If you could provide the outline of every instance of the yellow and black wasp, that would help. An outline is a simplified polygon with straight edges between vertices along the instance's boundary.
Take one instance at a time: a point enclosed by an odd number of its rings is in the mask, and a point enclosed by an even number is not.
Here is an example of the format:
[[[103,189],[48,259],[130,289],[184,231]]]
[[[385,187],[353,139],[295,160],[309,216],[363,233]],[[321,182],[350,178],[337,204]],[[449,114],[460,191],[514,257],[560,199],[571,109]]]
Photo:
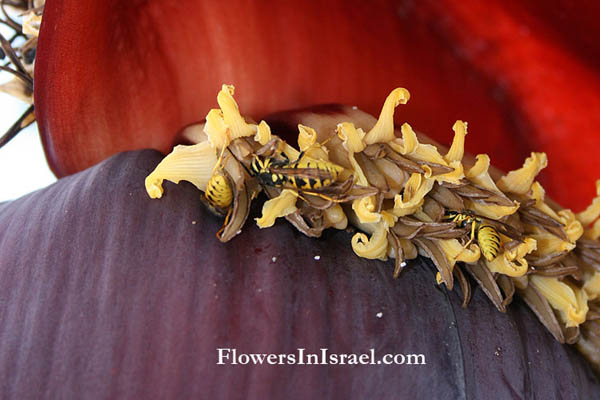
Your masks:
[[[304,159],[304,154],[302,151],[296,161],[291,161],[282,152],[283,160],[279,160],[272,157],[263,157],[255,155],[251,164],[250,171],[253,176],[255,176],[262,185],[283,188],[291,188],[311,194],[320,195],[318,192],[333,185],[338,179],[343,168],[328,161],[309,159]]]
[[[467,247],[472,241],[476,240],[484,257],[489,261],[494,260],[498,255],[501,245],[500,236],[496,228],[479,217],[466,212],[447,211],[442,219],[454,222],[459,228],[466,228],[470,225],[471,232],[469,242],[464,246]]]
[[[225,216],[231,208],[233,201],[233,193],[229,179],[224,173],[216,173],[211,176],[206,186],[205,196],[210,205],[215,208],[218,213]]]

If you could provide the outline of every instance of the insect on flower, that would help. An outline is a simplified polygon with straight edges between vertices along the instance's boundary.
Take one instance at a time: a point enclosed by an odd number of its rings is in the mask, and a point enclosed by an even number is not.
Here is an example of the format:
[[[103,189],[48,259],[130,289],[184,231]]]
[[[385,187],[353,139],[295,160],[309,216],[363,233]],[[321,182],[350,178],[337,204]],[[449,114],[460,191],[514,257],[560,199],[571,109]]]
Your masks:
[[[472,241],[476,240],[486,260],[491,261],[495,259],[499,252],[501,244],[500,236],[497,230],[492,225],[485,222],[481,218],[465,212],[461,213],[454,211],[447,211],[443,219],[445,220],[454,222],[459,228],[465,228],[470,224],[471,228],[470,241],[463,247],[467,247]]]
[[[209,180],[206,188],[205,195],[206,199],[213,208],[217,209],[219,214],[226,214],[231,208],[233,200],[233,192],[231,188],[231,185],[227,177],[221,173],[215,173]]]
[[[282,161],[273,157],[262,157],[255,154],[250,167],[250,173],[257,178],[262,185],[267,186],[290,189],[323,198],[327,200],[336,201],[328,195],[328,189],[332,189],[331,194],[339,194],[339,190],[334,190],[333,186],[338,183],[338,179],[343,168],[328,161],[309,159],[305,158],[305,153],[301,152],[296,161],[290,161],[288,157],[283,153],[281,153]],[[344,185],[344,192],[348,190],[350,186]]]

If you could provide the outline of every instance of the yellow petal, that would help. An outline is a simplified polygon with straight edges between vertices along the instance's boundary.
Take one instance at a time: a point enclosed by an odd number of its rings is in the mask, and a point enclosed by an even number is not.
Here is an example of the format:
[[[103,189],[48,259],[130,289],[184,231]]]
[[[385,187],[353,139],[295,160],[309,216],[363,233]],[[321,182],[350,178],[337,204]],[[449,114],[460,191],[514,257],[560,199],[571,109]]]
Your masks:
[[[329,159],[328,154],[328,149],[317,142],[317,132],[313,128],[300,124],[298,126],[299,131],[298,142],[299,147],[301,151],[304,151],[307,156],[316,160],[323,160],[327,161]]]
[[[370,196],[354,200],[352,204],[352,208],[358,218],[359,222],[364,223],[373,223],[377,222],[381,220],[381,214],[375,212],[376,207],[375,198],[374,196]]]
[[[596,240],[600,239],[600,219],[598,219],[591,228],[585,230],[584,232],[584,236],[589,239]]]
[[[424,201],[424,196],[433,188],[434,180],[424,178],[421,174],[413,173],[406,184],[402,195],[396,195],[394,201],[393,214],[399,217],[411,214],[417,211],[422,205]]]
[[[255,141],[259,142],[263,146],[267,144],[272,138],[271,130],[269,126],[265,121],[261,121],[258,126],[257,128],[257,132],[254,138]]]
[[[600,216],[600,180],[596,181],[597,196],[593,200],[591,204],[582,212],[578,213],[576,216],[579,221],[586,227],[589,225]]]
[[[382,210],[381,213],[381,222],[385,225],[386,229],[394,226],[398,219],[398,217],[388,211]]]
[[[587,295],[589,300],[594,300],[600,297],[600,272],[595,272],[590,276],[585,278],[585,282],[583,286],[583,290],[585,291]]]
[[[356,180],[356,183],[363,186],[369,186],[369,183],[360,165],[356,160],[353,153],[350,153],[348,156]]]
[[[410,158],[420,161],[434,163],[446,166],[448,165],[445,159],[440,155],[438,150],[435,146],[428,144],[423,144],[419,143],[416,133],[408,123],[404,123],[401,127],[402,139],[395,139],[388,144],[396,151],[404,155],[410,156]]]
[[[256,131],[256,126],[248,124],[240,114],[238,106],[233,97],[234,91],[234,85],[223,85],[217,96],[217,101],[222,111],[225,123],[230,129],[230,136],[232,140],[240,137],[253,136]]]
[[[565,323],[566,327],[574,327],[584,322],[588,310],[587,299],[585,292],[566,283],[560,281],[554,277],[545,277],[533,274],[530,278],[530,282],[548,301],[552,308],[558,311],[560,319]]]
[[[536,200],[536,208],[550,216],[556,220],[560,220],[560,216],[546,203],[544,202],[545,196],[545,191],[539,182],[535,181],[531,186],[529,196]]]
[[[189,146],[179,145],[174,148],[172,152],[161,161],[151,174],[148,175],[145,180],[145,185],[148,195],[152,198],[160,198],[163,193],[162,183],[164,179],[178,184],[182,180],[190,182],[196,186],[199,190],[204,190],[212,174],[212,171],[217,161],[216,150],[206,141],[195,145]]]
[[[454,168],[454,170],[445,174],[437,175],[432,177],[435,181],[440,182],[446,182],[455,184],[459,184],[461,180],[465,177],[462,163],[459,161],[451,161],[449,164],[450,167]]]
[[[533,254],[540,257],[551,254],[572,251],[575,247],[575,243],[562,240],[556,236],[538,227],[532,226],[528,226],[528,235],[537,241],[537,250],[535,250]]]
[[[344,122],[337,125],[336,131],[339,138],[343,141],[343,145],[346,150],[351,153],[355,153],[363,151],[365,147],[363,140],[365,136],[365,132],[361,129],[356,129],[353,123],[348,122]]]
[[[358,256],[369,259],[375,259],[386,260],[387,258],[388,249],[387,228],[382,224],[378,224],[371,238],[363,233],[356,233],[352,238],[351,242],[353,250]]]
[[[369,131],[365,137],[365,143],[369,144],[389,142],[395,138],[394,131],[394,109],[400,104],[406,104],[410,97],[408,90],[401,88],[397,88],[390,93],[386,99],[378,120],[373,128]]]
[[[317,133],[313,128],[299,124],[298,127],[299,131],[298,140],[298,146],[301,151],[305,151],[316,143],[317,137]]]
[[[256,218],[257,225],[261,228],[271,227],[277,218],[286,216],[296,211],[296,203],[298,194],[294,191],[285,188],[278,197],[269,200],[264,203],[262,211],[262,215],[260,218]]]
[[[478,154],[476,157],[476,163],[466,172],[466,176],[469,180],[478,185],[488,190],[492,191],[496,193],[501,193],[500,191],[489,174],[490,159],[488,155],[484,154]]]
[[[506,250],[491,261],[485,261],[488,268],[494,273],[501,273],[513,277],[519,277],[526,274],[528,267],[528,263],[525,259],[525,256],[535,250],[537,245],[536,240],[528,237],[524,241],[515,248],[511,250]],[[503,236],[502,240],[504,244],[507,240]]]
[[[208,138],[208,142],[214,147],[221,149],[229,145],[231,141],[230,134],[230,129],[224,120],[222,111],[218,109],[211,109],[206,117],[206,123],[204,126],[204,131]]]
[[[445,253],[447,258],[452,268],[456,262],[462,262],[473,263],[479,260],[480,256],[480,251],[479,247],[475,244],[471,244],[467,249],[456,239],[448,239],[444,240],[438,240],[437,242]]]
[[[457,120],[452,128],[455,133],[451,147],[445,157],[444,157],[447,162],[450,163],[454,161],[461,161],[464,155],[464,151],[465,137],[467,134],[467,123],[459,120]]]
[[[563,209],[558,212],[559,217],[559,221],[565,226],[565,231],[570,242],[575,243],[583,234],[584,230],[582,225],[576,218],[575,214],[571,210],[567,209]]]
[[[476,162],[465,174],[470,181],[486,189],[503,196],[504,195],[496,186],[489,173],[490,160],[488,155],[483,154],[476,155]],[[514,214],[517,210],[519,206],[518,202],[514,202],[514,206],[502,206],[491,204],[483,204],[467,200],[466,199],[465,203],[469,209],[473,210],[477,214],[481,215],[488,218],[498,219],[504,216]]]
[[[541,170],[547,166],[547,157],[545,153],[540,153],[532,152],[530,157],[527,158],[524,163],[522,168],[510,172],[498,180],[497,185],[504,192],[520,194],[524,195],[529,191],[535,178]]]

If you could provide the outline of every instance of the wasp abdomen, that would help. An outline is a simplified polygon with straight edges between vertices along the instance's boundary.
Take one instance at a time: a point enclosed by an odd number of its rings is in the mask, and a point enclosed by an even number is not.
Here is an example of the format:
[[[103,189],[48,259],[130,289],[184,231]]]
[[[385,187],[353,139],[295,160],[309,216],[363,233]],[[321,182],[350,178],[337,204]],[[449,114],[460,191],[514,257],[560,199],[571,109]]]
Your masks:
[[[211,205],[222,210],[227,210],[231,205],[233,201],[233,193],[229,182],[225,176],[220,174],[215,174],[210,178],[205,192],[205,196]]]
[[[496,229],[489,225],[484,224],[479,227],[477,231],[477,241],[479,244],[482,253],[487,260],[490,261],[494,260],[497,256],[499,252],[501,244],[500,237]]]

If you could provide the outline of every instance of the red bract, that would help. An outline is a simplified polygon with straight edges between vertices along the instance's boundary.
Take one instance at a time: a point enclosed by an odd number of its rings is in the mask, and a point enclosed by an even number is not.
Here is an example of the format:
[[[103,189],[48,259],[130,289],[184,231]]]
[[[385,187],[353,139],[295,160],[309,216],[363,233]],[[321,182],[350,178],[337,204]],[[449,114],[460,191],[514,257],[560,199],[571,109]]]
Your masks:
[[[329,0],[316,3],[262,2],[212,2],[196,0],[164,1],[97,1],[48,0],[38,46],[35,93],[36,111],[49,162],[59,177],[76,172],[122,150],[151,147],[167,152],[178,141],[177,132],[186,125],[203,118],[214,104],[214,96],[222,82],[236,84],[241,110],[256,119],[274,111],[325,102],[344,102],[376,114],[389,90],[400,85],[411,90],[412,99],[397,116],[444,143],[450,139],[454,119],[469,120],[468,150],[490,153],[494,164],[506,169],[518,167],[531,150],[547,151],[550,161],[544,184],[557,200],[578,210],[591,199],[599,171],[596,153],[600,142],[595,128],[600,125],[600,80],[594,56],[598,52],[588,39],[562,33],[550,23],[561,17],[561,3],[537,16],[539,2],[523,5],[517,2],[438,1],[408,2],[385,0],[374,2]],[[569,12],[565,18],[582,34],[594,28],[587,15],[595,9],[591,6],[580,13]]]

